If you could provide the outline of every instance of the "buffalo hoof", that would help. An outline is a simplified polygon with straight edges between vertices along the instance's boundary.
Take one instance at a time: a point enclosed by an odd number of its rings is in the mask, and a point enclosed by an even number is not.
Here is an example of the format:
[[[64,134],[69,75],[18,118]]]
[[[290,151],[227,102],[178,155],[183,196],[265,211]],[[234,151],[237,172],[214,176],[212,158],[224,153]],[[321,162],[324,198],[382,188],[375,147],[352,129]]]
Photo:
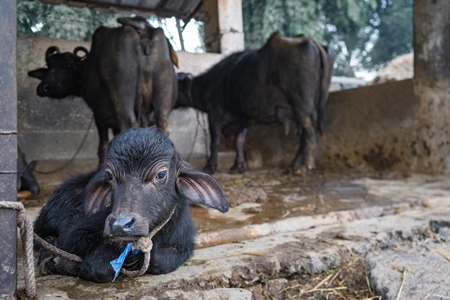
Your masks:
[[[315,169],[315,162],[313,161],[309,161],[305,164],[305,168],[306,167],[308,171],[310,171],[314,169]]]
[[[305,165],[303,165],[299,167],[294,167],[292,166],[288,168],[283,171],[283,174],[303,175],[307,174],[309,170]]]
[[[235,165],[237,164],[233,165],[230,169],[230,173],[234,174],[238,173],[242,173],[241,174],[245,172],[246,170],[244,166],[242,165]]]
[[[203,169],[204,172],[211,175],[214,174],[217,168],[216,166],[208,165],[206,165]]]
[[[295,175],[306,175],[308,173],[309,169],[304,165],[302,165],[302,166],[292,171],[294,172],[291,172]]]

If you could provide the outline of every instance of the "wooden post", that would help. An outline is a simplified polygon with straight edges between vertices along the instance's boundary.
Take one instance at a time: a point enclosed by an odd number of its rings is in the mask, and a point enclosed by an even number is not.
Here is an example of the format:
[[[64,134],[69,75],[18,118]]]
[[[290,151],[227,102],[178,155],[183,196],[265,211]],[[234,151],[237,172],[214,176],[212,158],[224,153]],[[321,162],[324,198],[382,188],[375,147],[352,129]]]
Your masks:
[[[17,201],[17,98],[16,75],[16,0],[3,0],[0,9],[0,92],[0,201]],[[8,209],[0,209],[0,269],[0,299],[16,299],[17,279],[17,211]]]
[[[203,5],[205,12],[204,28],[205,32],[205,44],[207,52],[221,53],[227,55],[244,49],[243,21],[242,16],[242,4],[241,0],[211,0],[209,1],[203,1]]]

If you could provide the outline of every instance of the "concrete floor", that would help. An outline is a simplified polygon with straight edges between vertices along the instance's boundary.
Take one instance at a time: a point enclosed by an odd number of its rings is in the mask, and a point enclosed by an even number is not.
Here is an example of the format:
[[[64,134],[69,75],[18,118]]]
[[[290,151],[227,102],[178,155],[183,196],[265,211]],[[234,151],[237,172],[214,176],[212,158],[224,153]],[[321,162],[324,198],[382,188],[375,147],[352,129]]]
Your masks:
[[[312,274],[323,272],[347,258],[353,253],[364,255],[406,244],[419,232],[426,232],[431,220],[450,220],[450,176],[390,173],[382,174],[337,174],[314,172],[303,176],[285,175],[280,170],[270,169],[233,175],[222,172],[214,175],[223,189],[231,207],[229,212],[225,214],[201,207],[192,207],[192,212],[198,231],[195,255],[173,273],[159,276],[144,275],[138,278],[119,277],[114,283],[98,284],[71,277],[54,275],[36,277],[38,299],[152,299],[156,298],[203,299],[251,299],[251,287],[261,280],[261,276],[273,279],[288,277],[303,271]],[[33,220],[47,199],[50,191],[69,174],[37,175],[42,188],[42,195],[22,198],[28,214]],[[23,268],[19,263],[19,295],[24,296]],[[84,164],[74,171],[83,171],[93,166]],[[379,293],[390,299],[381,289]]]

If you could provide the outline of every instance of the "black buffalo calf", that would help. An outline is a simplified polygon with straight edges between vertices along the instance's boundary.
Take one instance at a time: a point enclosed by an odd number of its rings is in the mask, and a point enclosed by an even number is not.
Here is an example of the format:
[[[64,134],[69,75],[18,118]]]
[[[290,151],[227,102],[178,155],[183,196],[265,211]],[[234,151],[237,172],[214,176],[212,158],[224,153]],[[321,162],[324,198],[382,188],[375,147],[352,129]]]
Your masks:
[[[57,256],[38,246],[41,256],[39,262],[41,270],[48,274],[60,274],[76,276],[98,282],[107,282],[113,280],[115,272],[110,263],[120,255],[128,243],[137,241],[170,218],[166,224],[152,239],[153,244],[150,263],[146,273],[157,274],[164,274],[175,270],[193,254],[195,230],[190,213],[188,201],[214,208],[222,212],[228,211],[228,204],[219,185],[213,177],[194,169],[180,158],[170,140],[156,127],[125,130],[113,139],[107,152],[105,162],[91,173],[72,177],[55,190],[35,222],[35,233],[63,250],[78,255],[84,261],[78,262]],[[139,270],[145,258],[142,252],[135,255],[129,255],[123,264],[127,270]]]

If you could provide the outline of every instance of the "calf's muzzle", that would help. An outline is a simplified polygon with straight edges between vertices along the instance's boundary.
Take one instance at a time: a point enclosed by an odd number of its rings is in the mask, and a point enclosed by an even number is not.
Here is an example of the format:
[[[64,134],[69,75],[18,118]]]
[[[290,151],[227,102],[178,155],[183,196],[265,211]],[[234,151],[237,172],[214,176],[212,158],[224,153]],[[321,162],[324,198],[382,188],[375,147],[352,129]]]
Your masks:
[[[112,238],[135,237],[147,236],[149,232],[148,223],[147,221],[138,216],[133,214],[127,215],[119,215],[115,216],[111,215],[105,220],[104,236]]]

